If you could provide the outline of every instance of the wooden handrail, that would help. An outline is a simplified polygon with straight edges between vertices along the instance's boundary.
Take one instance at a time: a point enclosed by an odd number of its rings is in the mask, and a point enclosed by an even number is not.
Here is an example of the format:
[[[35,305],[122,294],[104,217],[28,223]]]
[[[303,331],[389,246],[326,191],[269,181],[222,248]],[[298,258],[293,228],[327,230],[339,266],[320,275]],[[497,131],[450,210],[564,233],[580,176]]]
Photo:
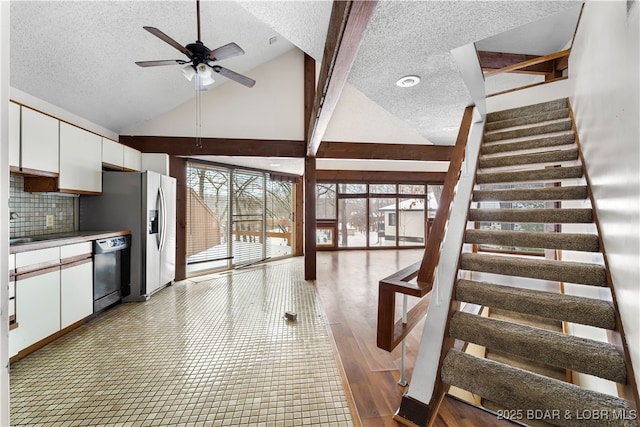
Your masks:
[[[377,337],[377,347],[391,352],[419,322],[426,314],[429,302],[435,269],[439,260],[441,243],[444,236],[453,198],[464,158],[465,151],[473,114],[473,105],[465,108],[458,136],[453,151],[433,224],[428,237],[423,260],[407,267],[380,281],[379,288]],[[414,296],[422,299],[407,312],[407,323],[395,319],[395,303],[396,293]],[[416,276],[418,283],[410,283]]]
[[[548,55],[542,56],[532,59],[507,66],[497,70],[486,72],[483,76],[488,77],[503,73],[514,71],[542,63],[560,58],[569,56],[570,52],[570,49],[557,52]]]
[[[473,107],[471,106],[465,109],[462,122],[453,152],[443,187],[431,232],[428,238],[427,245],[418,277],[418,282],[421,287],[431,286],[435,269],[439,260],[441,243],[444,237],[456,186],[460,175],[462,164],[464,160],[466,145],[472,120],[473,111]]]

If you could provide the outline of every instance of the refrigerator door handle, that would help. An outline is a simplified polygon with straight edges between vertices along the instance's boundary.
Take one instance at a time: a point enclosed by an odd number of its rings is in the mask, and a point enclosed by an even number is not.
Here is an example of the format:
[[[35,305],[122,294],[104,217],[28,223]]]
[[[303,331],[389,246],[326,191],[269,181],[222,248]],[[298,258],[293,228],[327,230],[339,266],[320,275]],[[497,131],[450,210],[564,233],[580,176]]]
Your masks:
[[[166,238],[167,218],[167,208],[165,195],[161,186],[159,189],[160,200],[161,206],[160,205],[162,221],[161,228],[161,234],[159,248],[159,250],[161,253],[164,247]]]

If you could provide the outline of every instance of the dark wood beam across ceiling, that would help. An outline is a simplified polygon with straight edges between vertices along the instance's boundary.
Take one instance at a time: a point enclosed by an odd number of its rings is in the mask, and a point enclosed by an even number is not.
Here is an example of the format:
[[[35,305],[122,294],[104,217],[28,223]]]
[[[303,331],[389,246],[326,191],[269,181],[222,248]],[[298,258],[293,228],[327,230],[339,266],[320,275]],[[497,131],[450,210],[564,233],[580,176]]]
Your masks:
[[[346,1],[334,0],[325,45],[322,64],[319,76],[307,138],[307,155],[315,156],[317,152],[357,54],[367,26],[378,3],[374,0]]]
[[[485,51],[477,51],[480,65],[483,71],[492,71],[501,69],[508,66],[535,59],[539,57],[538,55],[532,55],[505,53]],[[517,73],[534,74],[547,74],[554,71],[553,62],[548,62],[544,63],[538,64],[516,71]]]
[[[241,156],[301,158],[305,157],[305,141],[213,138],[202,138],[202,148],[197,147],[193,137],[135,136],[120,136],[119,141],[123,144],[136,149],[144,153],[166,153],[173,156]],[[449,161],[452,147],[448,146],[405,144],[324,141],[317,153],[317,158],[387,160],[442,161]]]
[[[338,170],[317,170],[316,175],[316,180],[320,182],[353,183],[392,184],[394,183],[439,184],[444,182],[446,172],[408,172],[386,171]]]
[[[357,159],[398,160],[433,161],[449,161],[453,147],[449,146],[406,144],[370,143],[331,142],[323,141],[315,157],[322,158],[349,159]]]
[[[274,157],[281,157],[300,158],[305,156],[305,141],[283,140],[234,139],[222,138],[201,138],[202,148],[196,147],[196,139],[192,137],[137,136],[119,136],[119,142],[145,153],[165,153],[178,156],[193,156],[210,155],[233,156]]]

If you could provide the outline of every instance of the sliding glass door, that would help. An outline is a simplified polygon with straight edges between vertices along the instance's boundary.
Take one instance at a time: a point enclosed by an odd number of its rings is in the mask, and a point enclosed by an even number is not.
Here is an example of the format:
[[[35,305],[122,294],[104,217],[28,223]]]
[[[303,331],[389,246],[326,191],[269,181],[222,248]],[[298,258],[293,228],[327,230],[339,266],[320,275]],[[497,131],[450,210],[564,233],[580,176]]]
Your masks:
[[[188,162],[187,174],[187,274],[191,275],[247,265],[274,257],[291,256],[293,240],[293,184],[286,179],[263,172],[245,170],[237,168]]]

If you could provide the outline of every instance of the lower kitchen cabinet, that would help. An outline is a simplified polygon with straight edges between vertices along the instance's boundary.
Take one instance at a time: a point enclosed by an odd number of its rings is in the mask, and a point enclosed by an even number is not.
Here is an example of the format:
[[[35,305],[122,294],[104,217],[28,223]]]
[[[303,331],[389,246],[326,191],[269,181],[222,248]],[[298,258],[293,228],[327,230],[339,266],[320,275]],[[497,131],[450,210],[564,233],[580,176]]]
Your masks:
[[[20,326],[10,331],[9,348],[10,356],[14,356],[20,351],[53,334],[60,330],[60,302],[61,296],[60,292],[61,276],[59,267],[54,267],[18,277],[15,283],[16,300],[16,316]]]
[[[93,263],[91,258],[83,260],[72,264],[63,265],[60,272],[61,282],[61,289],[60,293],[61,305],[61,316],[60,321],[61,330],[89,316],[93,313],[93,289],[92,285],[93,277]]]

